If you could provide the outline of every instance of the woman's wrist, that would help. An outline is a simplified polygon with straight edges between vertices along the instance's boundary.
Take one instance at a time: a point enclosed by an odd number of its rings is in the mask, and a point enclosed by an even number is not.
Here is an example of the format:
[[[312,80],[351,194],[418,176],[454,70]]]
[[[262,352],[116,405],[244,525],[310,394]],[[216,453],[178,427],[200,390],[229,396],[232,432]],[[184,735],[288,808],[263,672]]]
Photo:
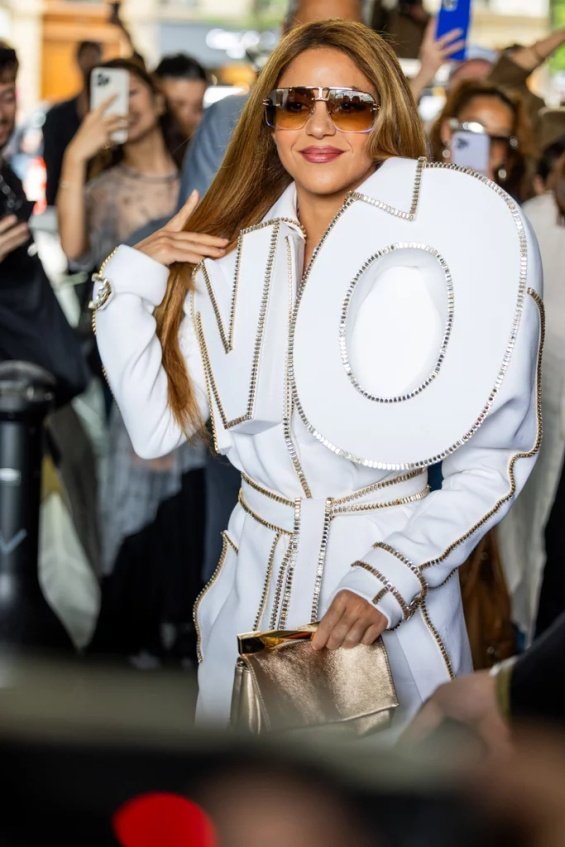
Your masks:
[[[62,175],[65,176],[65,172],[69,170],[73,172],[73,175],[82,173],[83,175],[85,172],[88,159],[76,146],[73,146],[72,140],[64,153]]]

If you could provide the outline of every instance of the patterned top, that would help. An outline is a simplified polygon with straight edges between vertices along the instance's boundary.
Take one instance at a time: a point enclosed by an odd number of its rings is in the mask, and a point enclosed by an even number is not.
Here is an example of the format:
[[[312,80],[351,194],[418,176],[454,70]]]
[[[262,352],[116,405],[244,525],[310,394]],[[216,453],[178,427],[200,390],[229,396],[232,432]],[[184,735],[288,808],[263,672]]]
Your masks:
[[[114,403],[110,417],[106,457],[101,476],[101,515],[103,558],[103,573],[110,573],[123,540],[154,520],[160,504],[180,491],[182,475],[190,469],[203,466],[205,447],[185,444],[159,460],[142,460],[135,454],[118,409]],[[98,267],[117,245],[128,240],[133,233],[153,220],[170,217],[176,211],[179,187],[179,176],[177,172],[164,175],[146,175],[135,171],[122,163],[105,171],[87,184],[85,192],[90,249],[80,262],[82,267]]]

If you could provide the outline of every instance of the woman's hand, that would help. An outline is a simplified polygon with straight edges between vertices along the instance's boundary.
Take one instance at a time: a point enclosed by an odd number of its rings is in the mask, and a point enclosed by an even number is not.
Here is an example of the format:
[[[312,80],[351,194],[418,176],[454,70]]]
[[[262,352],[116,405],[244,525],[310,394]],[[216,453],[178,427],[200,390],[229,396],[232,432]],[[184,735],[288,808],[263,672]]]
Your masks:
[[[127,128],[128,122],[127,115],[121,116],[113,114],[105,115],[105,111],[117,95],[113,95],[100,103],[100,105],[86,115],[77,132],[68,146],[68,155],[76,161],[86,162],[104,148],[113,145],[111,134],[117,130]]]
[[[188,232],[183,230],[184,224],[195,208],[199,199],[197,191],[193,191],[184,205],[174,217],[162,228],[134,246],[135,248],[161,263],[168,266],[175,262],[185,262],[197,264],[205,257],[219,258],[225,255],[228,239],[195,232]]]
[[[337,594],[326,613],[323,617],[311,642],[314,649],[321,649],[325,647],[332,650],[341,647],[351,648],[361,644],[369,645],[374,643],[386,628],[387,620],[385,616],[364,599],[351,591],[343,590]]]

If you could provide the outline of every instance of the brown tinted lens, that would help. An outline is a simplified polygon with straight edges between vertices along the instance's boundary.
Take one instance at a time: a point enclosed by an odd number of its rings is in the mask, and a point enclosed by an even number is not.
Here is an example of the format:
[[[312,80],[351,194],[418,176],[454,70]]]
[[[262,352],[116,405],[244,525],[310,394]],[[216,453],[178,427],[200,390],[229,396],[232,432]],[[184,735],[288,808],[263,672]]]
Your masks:
[[[275,121],[278,128],[285,129],[298,129],[305,125],[313,110],[315,103],[313,91],[302,88],[291,88],[281,92],[279,101],[277,105]]]
[[[330,90],[328,105],[329,112],[337,128],[343,131],[358,132],[368,131],[373,127],[375,113],[374,109],[375,103],[371,96],[362,92],[357,92],[334,90]]]

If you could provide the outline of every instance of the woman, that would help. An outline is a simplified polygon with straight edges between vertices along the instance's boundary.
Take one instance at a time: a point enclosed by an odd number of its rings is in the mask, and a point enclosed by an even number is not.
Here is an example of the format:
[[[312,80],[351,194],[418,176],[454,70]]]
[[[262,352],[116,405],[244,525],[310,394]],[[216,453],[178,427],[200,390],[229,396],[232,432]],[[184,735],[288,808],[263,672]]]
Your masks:
[[[482,134],[483,138],[474,139],[479,142],[487,138],[486,148],[480,147],[486,154],[482,162],[466,155],[464,161],[487,176],[521,203],[531,193],[532,153],[531,129],[522,101],[519,96],[489,82],[474,79],[461,82],[451,89],[443,109],[430,130],[431,153],[434,160],[448,163],[460,161],[453,149],[454,144],[465,140],[465,131]],[[506,585],[508,577],[507,562],[500,556],[497,529],[492,529],[472,553],[468,561],[460,571],[465,614],[471,645],[474,669],[487,668],[515,653],[518,648],[515,629],[516,617]],[[432,485],[441,475],[441,468],[434,468],[431,477]],[[463,134],[453,135],[463,129]]]
[[[489,137],[489,161],[484,173],[520,202],[530,195],[531,164],[533,152],[531,129],[521,99],[500,87],[484,81],[468,80],[455,87],[448,97],[440,114],[430,130],[431,156],[436,161],[452,162],[451,146],[454,130],[466,127],[476,132],[485,132]]]
[[[210,79],[206,69],[194,58],[184,53],[164,56],[155,69],[154,74],[158,81],[178,125],[180,139],[185,142],[190,141],[196,130],[202,118],[204,109],[204,98]]]
[[[100,515],[103,550],[104,593],[99,621],[92,648],[129,655],[145,650],[160,656],[181,648],[184,656],[192,657],[190,596],[197,594],[201,561],[203,510],[202,449],[186,445],[157,460],[144,462],[135,454],[117,407],[112,403],[108,430],[102,444]],[[136,61],[121,59],[108,62],[103,66],[129,71],[129,112],[127,116],[108,116],[105,112],[106,103],[88,114],[65,152],[57,206],[61,243],[68,259],[83,267],[98,266],[109,251],[155,217],[168,218],[176,210],[179,187],[179,151],[174,145],[174,125],[164,97],[151,75]],[[112,132],[126,126],[128,139],[122,146],[112,143]],[[192,512],[191,520],[179,520],[178,509]],[[163,627],[167,627],[168,650],[162,642]]]
[[[545,631],[565,608],[565,574],[562,563],[563,547],[563,512],[565,493],[564,457],[565,458],[565,296],[563,284],[563,270],[565,259],[565,141],[561,139],[544,150],[537,171],[545,181],[546,190],[524,204],[524,212],[538,239],[543,266],[545,298],[547,306],[547,327],[543,375],[543,407],[544,437],[538,462],[518,502],[501,524],[498,533],[509,584],[513,598],[515,620],[527,643]]]
[[[93,302],[101,355],[136,449],[145,456],[162,454],[199,429],[210,412],[216,445],[243,473],[242,493],[230,520],[218,569],[194,609],[200,635],[199,716],[227,721],[239,633],[274,626],[290,628],[321,620],[312,645],[319,650],[369,644],[383,634],[401,707],[394,720],[401,724],[442,680],[470,667],[458,582],[449,578],[483,532],[500,517],[528,474],[538,445],[534,382],[539,335],[538,294],[525,295],[525,286],[539,287],[535,250],[514,202],[478,178],[416,160],[426,146],[406,80],[390,47],[363,24],[330,21],[298,27],[285,37],[264,68],[241,117],[217,178],[198,207],[195,195],[165,229],[131,249],[121,246],[100,271]],[[485,342],[476,371],[469,371],[474,333],[462,339],[479,307]],[[445,456],[443,490],[428,494],[426,466]],[[499,226],[501,242],[488,270],[481,266],[492,226]],[[493,274],[500,280],[497,300],[483,290]]]

